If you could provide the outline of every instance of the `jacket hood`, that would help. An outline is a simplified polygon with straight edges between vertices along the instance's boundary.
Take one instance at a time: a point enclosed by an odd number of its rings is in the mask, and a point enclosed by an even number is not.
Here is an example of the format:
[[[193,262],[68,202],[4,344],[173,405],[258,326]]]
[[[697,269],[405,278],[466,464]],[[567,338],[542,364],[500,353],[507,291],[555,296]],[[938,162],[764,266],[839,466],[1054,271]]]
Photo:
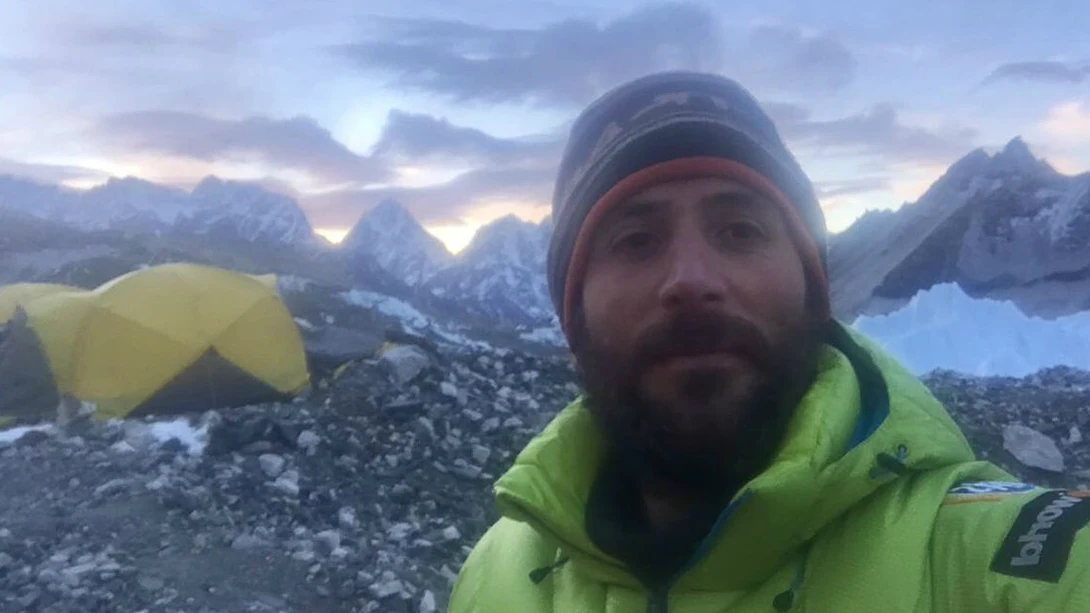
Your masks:
[[[798,552],[814,535],[875,492],[910,472],[925,471],[974,460],[973,450],[942,405],[919,380],[875,344],[838,322],[832,340],[823,348],[816,382],[803,398],[769,467],[744,485],[725,508],[693,558],[672,585],[675,590],[740,589],[761,582]],[[532,440],[495,484],[496,503],[503,516],[527,523],[552,540],[572,564],[594,579],[638,589],[642,586],[621,562],[592,544],[584,524],[584,510],[604,452],[604,439],[580,397],[565,408]]]

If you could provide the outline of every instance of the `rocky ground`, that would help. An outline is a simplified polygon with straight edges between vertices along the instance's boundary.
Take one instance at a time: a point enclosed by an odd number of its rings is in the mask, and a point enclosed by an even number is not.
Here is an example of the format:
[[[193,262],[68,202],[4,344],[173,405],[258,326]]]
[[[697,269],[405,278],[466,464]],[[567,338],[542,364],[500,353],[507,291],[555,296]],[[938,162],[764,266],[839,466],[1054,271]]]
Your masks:
[[[0,449],[0,611],[85,612],[103,611],[182,612],[441,612],[463,557],[495,517],[489,487],[527,441],[576,391],[574,373],[567,360],[492,350],[455,355],[405,345],[379,359],[356,362],[297,402],[204,413],[199,417],[197,448],[178,440],[160,441],[145,422],[83,423],[28,434]],[[1025,380],[969,378],[937,372],[925,380],[950,407],[980,454],[1027,478],[1063,486],[1081,483],[1090,465],[1090,451],[1081,434],[1090,434],[1090,375],[1058,369]],[[1031,428],[1056,445],[1052,447],[1016,427]]]
[[[405,346],[379,360],[358,363],[296,403],[258,406],[203,414],[199,425],[208,442],[198,455],[176,440],[160,443],[141,423],[90,424],[78,432],[29,432],[0,453],[0,526],[0,611],[197,611],[441,611],[467,549],[495,518],[490,503],[490,485],[518,451],[575,390],[568,364],[495,351],[452,359]]]
[[[997,377],[979,378],[941,371],[934,372],[923,378],[924,382],[948,408],[981,459],[987,460],[1028,481],[1054,487],[1090,489],[1090,441],[1083,437],[1090,437],[1090,373],[1063,367],[1045,369],[1026,378]]]

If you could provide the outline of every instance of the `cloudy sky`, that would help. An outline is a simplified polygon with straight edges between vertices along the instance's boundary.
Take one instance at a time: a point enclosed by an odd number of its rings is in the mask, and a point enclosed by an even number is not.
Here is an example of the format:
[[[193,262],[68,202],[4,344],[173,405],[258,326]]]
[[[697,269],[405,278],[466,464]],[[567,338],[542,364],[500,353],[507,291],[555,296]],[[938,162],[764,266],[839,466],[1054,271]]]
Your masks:
[[[554,171],[567,127],[581,107],[610,86],[651,71],[679,67],[721,72],[745,84],[766,106],[820,191],[831,229],[842,229],[868,208],[890,208],[915,199],[948,165],[977,146],[994,150],[1020,134],[1036,153],[1067,174],[1090,170],[1090,11],[1084,0],[1026,2],[1011,0],[868,0],[641,3],[612,0],[413,0],[400,9],[372,0],[190,0],[186,2],[139,0],[0,0],[0,171],[84,189],[119,175],[190,187],[206,175],[257,181],[296,197],[318,231],[335,239],[382,198],[395,196],[454,251],[482,224],[508,213],[536,222],[548,213]]]

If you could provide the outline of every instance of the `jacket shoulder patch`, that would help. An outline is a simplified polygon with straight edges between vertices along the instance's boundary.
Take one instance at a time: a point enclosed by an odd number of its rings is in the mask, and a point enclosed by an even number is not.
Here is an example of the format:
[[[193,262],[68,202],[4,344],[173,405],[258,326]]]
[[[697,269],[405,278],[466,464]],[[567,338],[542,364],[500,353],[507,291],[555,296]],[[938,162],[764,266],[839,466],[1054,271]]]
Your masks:
[[[990,567],[993,571],[1005,575],[1055,583],[1059,581],[1067,565],[1070,553],[1077,532],[1090,522],[1090,491],[1049,490],[1035,497],[1024,504],[996,554]]]

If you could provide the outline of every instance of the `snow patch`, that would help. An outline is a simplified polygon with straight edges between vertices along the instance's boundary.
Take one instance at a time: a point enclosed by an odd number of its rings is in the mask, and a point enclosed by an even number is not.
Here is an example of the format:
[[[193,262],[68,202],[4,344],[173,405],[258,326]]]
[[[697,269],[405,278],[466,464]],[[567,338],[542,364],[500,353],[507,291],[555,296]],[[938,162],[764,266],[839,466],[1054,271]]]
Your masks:
[[[399,320],[407,332],[420,333],[429,332],[454,345],[479,349],[492,349],[491,345],[485,342],[472,339],[461,333],[456,327],[442,325],[404,301],[390,296],[362,290],[355,289],[339,294],[345,301],[352,305],[375,309]]]
[[[887,349],[910,370],[918,375],[937,369],[946,369],[979,376],[1002,376],[1023,377],[1048,367],[1063,365],[1090,370],[1090,311],[1050,320],[1025,315],[1012,302],[987,299],[972,299],[955,284],[947,282],[918,293],[900,310],[881,316],[861,316],[851,326]]]
[[[529,331],[520,333],[519,337],[524,340],[531,342],[557,346],[562,346],[566,345],[567,341],[561,329],[555,326],[543,327],[535,328]]]
[[[4,430],[0,430],[0,444],[9,444],[14,442],[26,434],[32,431],[52,432],[56,428],[51,424],[38,424],[40,425],[23,426],[19,426]]]
[[[367,291],[354,289],[341,294],[344,300],[353,305],[376,309],[383,313],[391,316],[416,329],[426,328],[432,322],[428,317],[407,303],[396,298]]]
[[[1070,225],[1083,211],[1087,197],[1090,192],[1090,176],[1087,176],[1077,183],[1060,199],[1051,207],[1038,215],[1049,219],[1050,238],[1054,242],[1061,240],[1067,236]]]
[[[294,275],[281,275],[277,277],[278,292],[282,294],[287,293],[303,293],[313,284],[312,280]]]
[[[194,427],[185,417],[169,421],[162,421],[149,424],[152,436],[162,443],[175,439],[179,441],[187,450],[190,455],[197,456],[202,454],[208,442],[208,426]]]

